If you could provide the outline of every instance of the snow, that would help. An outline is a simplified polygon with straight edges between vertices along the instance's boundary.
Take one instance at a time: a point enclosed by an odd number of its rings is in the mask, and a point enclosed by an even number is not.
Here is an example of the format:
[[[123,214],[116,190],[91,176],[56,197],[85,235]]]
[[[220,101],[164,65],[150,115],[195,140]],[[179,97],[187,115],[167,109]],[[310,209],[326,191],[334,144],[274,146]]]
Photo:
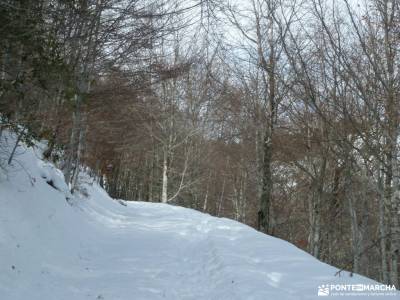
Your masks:
[[[41,159],[38,163],[39,168],[40,172],[40,175],[48,184],[62,193],[67,197],[65,198],[72,198],[72,195],[71,195],[68,187],[65,181],[63,173],[52,164],[47,162],[41,161]]]
[[[40,151],[36,149],[20,147],[17,162],[9,171],[7,179],[3,178],[0,183],[0,299],[11,300],[27,299],[34,300],[108,299],[112,300],[153,299],[317,299],[318,286],[324,284],[366,284],[375,282],[363,277],[342,272],[340,277],[335,276],[337,269],[321,262],[287,242],[258,232],[249,227],[234,221],[222,218],[217,218],[192,210],[165,204],[138,202],[124,202],[112,200],[102,188],[88,180],[83,186],[88,196],[70,195],[63,179],[62,173],[49,163],[42,161]],[[51,179],[53,186],[47,184]]]

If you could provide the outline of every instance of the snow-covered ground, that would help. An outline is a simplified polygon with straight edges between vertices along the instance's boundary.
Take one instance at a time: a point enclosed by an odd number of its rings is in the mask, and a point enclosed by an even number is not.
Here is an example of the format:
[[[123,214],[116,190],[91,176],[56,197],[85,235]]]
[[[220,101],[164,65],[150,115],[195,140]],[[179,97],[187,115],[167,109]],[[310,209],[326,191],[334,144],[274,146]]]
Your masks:
[[[318,286],[329,284],[377,284],[367,278],[342,272],[340,277],[335,276],[337,269],[321,262],[285,241],[259,233],[251,228],[231,220],[212,217],[192,210],[163,204],[136,202],[121,202],[113,200],[96,184],[85,183],[88,196],[83,195],[72,197],[63,185],[62,174],[51,165],[40,160],[40,151],[20,148],[16,163],[6,177],[3,172],[0,181],[0,300],[57,300],[104,299],[108,300],[165,299],[317,299]],[[383,296],[378,298],[397,299],[400,294]],[[357,299],[370,298],[358,295]],[[55,188],[49,185],[50,180]],[[334,291],[330,290],[331,298]]]

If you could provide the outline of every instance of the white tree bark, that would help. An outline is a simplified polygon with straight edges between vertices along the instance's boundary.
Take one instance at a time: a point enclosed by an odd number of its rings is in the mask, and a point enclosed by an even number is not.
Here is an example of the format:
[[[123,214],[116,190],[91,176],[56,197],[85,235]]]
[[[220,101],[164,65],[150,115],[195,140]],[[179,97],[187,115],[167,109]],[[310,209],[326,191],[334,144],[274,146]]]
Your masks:
[[[162,194],[161,199],[162,203],[167,203],[168,201],[168,150],[166,149],[164,149],[163,157],[163,161],[162,180]]]

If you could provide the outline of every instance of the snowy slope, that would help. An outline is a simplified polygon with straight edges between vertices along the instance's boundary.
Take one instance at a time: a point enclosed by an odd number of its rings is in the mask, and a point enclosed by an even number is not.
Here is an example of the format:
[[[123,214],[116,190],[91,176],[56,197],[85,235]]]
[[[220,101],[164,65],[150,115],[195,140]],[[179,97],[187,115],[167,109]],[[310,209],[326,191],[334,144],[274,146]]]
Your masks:
[[[244,225],[230,220],[217,218],[188,209],[161,204],[136,202],[120,202],[112,200],[98,185],[85,184],[89,197],[72,198],[67,202],[65,197],[72,197],[63,188],[62,173],[40,160],[40,153],[31,149],[19,149],[18,161],[9,173],[8,178],[3,175],[0,182],[0,300],[54,300],[105,299],[112,300],[155,299],[317,299],[318,285],[325,284],[342,283],[346,284],[375,283],[361,276],[350,277],[342,272],[342,277],[335,277],[336,269],[317,260],[289,243],[260,233]],[[57,190],[48,184],[49,178],[56,183]],[[398,299],[398,295],[377,298]]]

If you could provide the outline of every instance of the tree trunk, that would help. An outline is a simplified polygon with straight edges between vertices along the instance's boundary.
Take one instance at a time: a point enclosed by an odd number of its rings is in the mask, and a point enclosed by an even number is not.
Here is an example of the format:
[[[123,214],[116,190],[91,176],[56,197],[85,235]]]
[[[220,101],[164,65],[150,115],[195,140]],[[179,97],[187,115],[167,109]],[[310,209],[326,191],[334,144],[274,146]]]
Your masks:
[[[392,233],[390,250],[391,256],[391,275],[390,282],[398,288],[400,288],[399,283],[399,266],[400,244],[400,229],[399,218],[400,210],[399,212],[400,194],[399,177],[400,173],[398,169],[399,168],[397,159],[395,157],[396,153],[392,156],[393,178],[393,184],[391,196],[390,208],[391,216],[390,214],[391,222],[391,235]]]
[[[164,149],[163,158],[163,163],[162,182],[162,194],[161,199],[162,203],[167,203],[168,199],[168,150],[166,149]]]
[[[8,160],[8,165],[10,165],[11,164],[16,152],[16,150],[18,147],[20,141],[21,141],[23,134],[23,129],[18,135],[15,143]]]
[[[65,180],[68,185],[71,184],[73,174],[72,173],[74,166],[76,162],[77,149],[79,141],[79,137],[81,124],[81,111],[80,107],[81,99],[81,95],[77,94],[75,96],[75,109],[73,113],[72,128],[69,143],[66,160],[65,164],[64,169]]]
[[[309,221],[311,226],[308,239],[309,251],[314,257],[319,258],[320,254],[321,230],[321,199],[323,191],[319,183],[317,188],[313,191],[309,201],[310,217]]]
[[[203,204],[203,211],[206,212],[207,210],[208,201],[209,189],[209,184],[211,177],[211,172],[210,170],[209,175],[207,179],[206,192]]]
[[[223,180],[221,193],[219,198],[217,206],[217,210],[216,215],[219,217],[221,215],[222,207],[223,209],[223,204],[225,188],[225,178],[224,176]]]
[[[358,224],[358,218],[356,209],[355,204],[355,200],[351,188],[352,184],[351,175],[349,168],[346,172],[345,193],[348,203],[349,212],[351,223],[351,237],[353,257],[353,272],[359,273],[360,269],[360,256],[362,251],[361,247],[360,232]]]
[[[317,177],[312,184],[312,190],[313,190],[309,205],[310,209],[310,224],[311,226],[309,236],[309,250],[312,255],[318,258],[320,257],[321,243],[321,215],[322,203],[324,194],[325,176],[327,165],[327,157],[325,154],[322,158],[319,173],[318,171]]]
[[[270,210],[271,206],[272,186],[272,174],[271,170],[272,156],[272,144],[269,127],[265,134],[263,147],[264,153],[264,158],[262,167],[263,173],[263,177],[261,196],[260,202],[259,223],[259,229],[266,233],[271,233],[271,221]]]

